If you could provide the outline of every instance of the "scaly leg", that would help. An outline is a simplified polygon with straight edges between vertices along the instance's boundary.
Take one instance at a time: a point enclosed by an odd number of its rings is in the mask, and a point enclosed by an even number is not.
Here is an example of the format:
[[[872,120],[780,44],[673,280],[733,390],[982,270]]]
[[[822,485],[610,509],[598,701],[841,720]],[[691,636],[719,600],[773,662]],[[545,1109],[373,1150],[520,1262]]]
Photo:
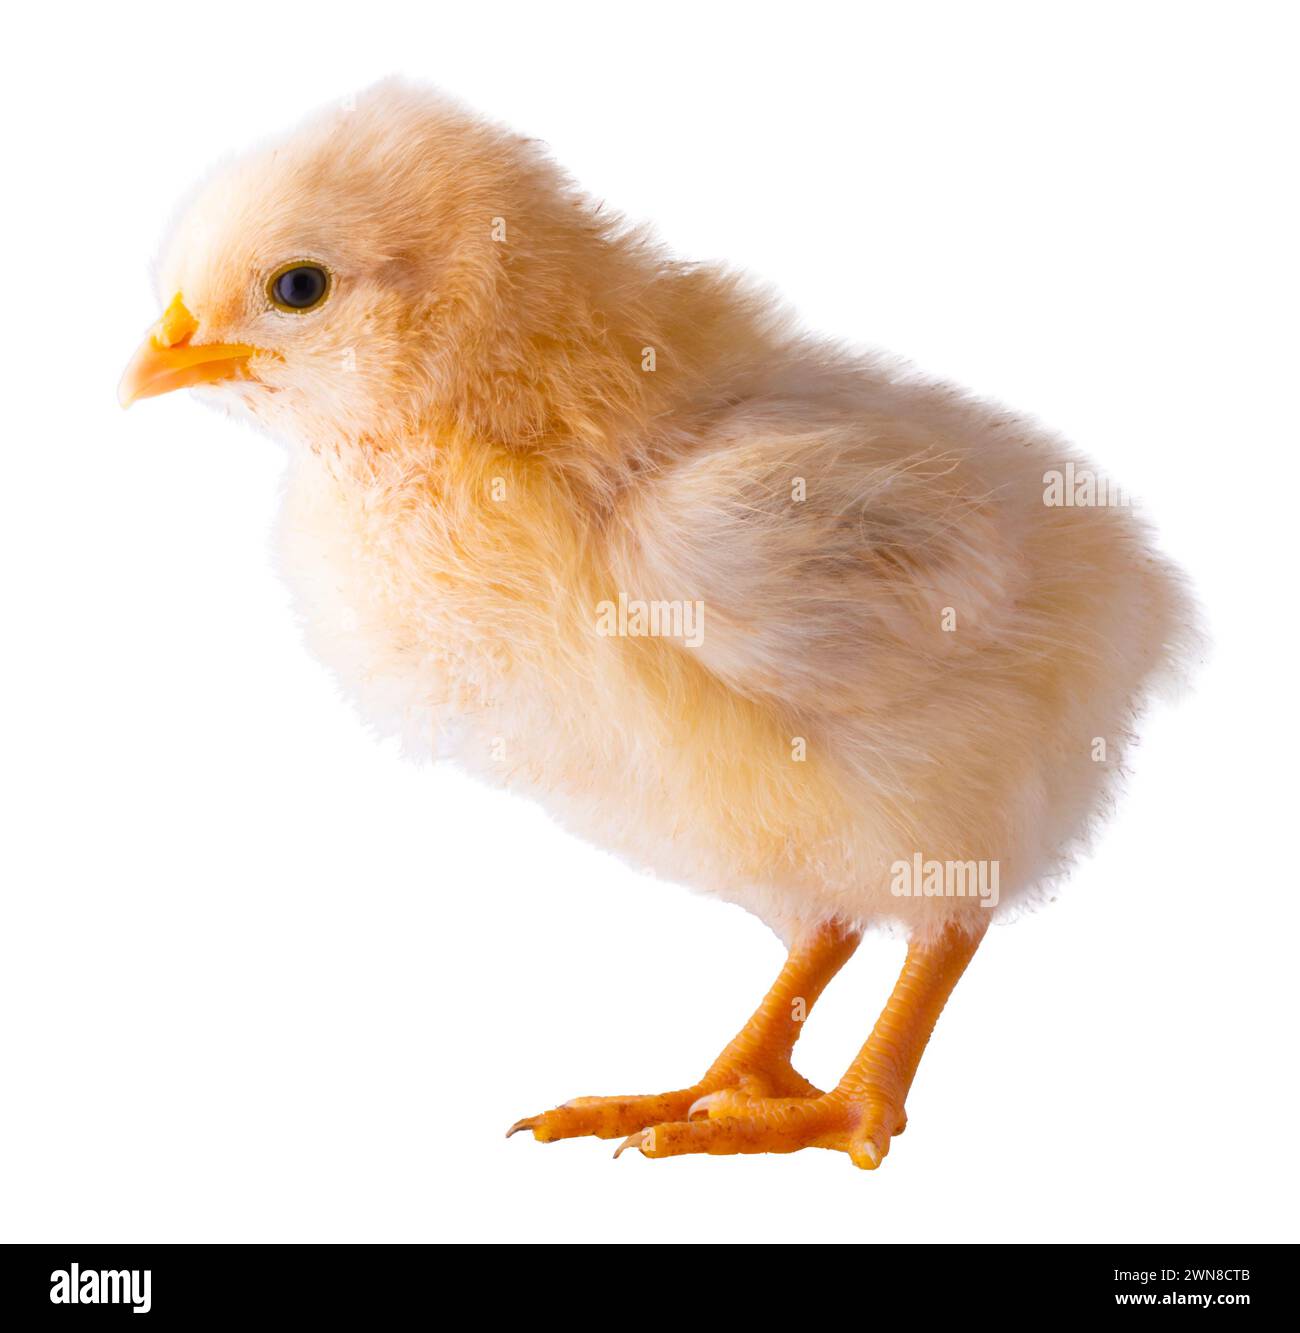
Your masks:
[[[889,1150],[891,1138],[905,1127],[904,1102],[928,1039],[948,998],[983,937],[983,922],[972,932],[949,926],[934,941],[911,944],[898,982],[869,1039],[836,1088],[820,1096],[799,1098],[754,1096],[742,1088],[720,1090],[700,1098],[677,1121],[656,1124],[631,1134],[618,1149],[636,1148],[649,1157],[666,1157],[689,1153],[721,1154],[794,1151],[809,1145],[846,1151],[858,1167],[875,1169]]]
[[[605,1138],[621,1137],[650,1124],[686,1118],[691,1107],[703,1097],[729,1089],[751,1097],[817,1098],[823,1094],[794,1070],[790,1057],[802,1023],[827,983],[851,956],[861,936],[831,922],[815,929],[795,943],[780,974],[756,1012],[698,1083],[684,1089],[658,1095],[578,1098],[550,1111],[518,1121],[506,1135],[530,1128],[542,1143],[585,1134]]]

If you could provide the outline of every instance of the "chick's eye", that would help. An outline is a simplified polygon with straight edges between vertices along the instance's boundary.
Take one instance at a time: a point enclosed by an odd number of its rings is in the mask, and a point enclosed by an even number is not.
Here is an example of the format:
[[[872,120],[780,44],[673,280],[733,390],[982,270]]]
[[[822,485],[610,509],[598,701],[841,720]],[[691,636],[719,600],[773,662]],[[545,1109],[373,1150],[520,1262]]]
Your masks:
[[[273,302],[281,308],[296,311],[308,310],[323,302],[329,287],[329,279],[325,270],[317,265],[301,264],[286,268],[273,277],[270,284],[270,295]]]

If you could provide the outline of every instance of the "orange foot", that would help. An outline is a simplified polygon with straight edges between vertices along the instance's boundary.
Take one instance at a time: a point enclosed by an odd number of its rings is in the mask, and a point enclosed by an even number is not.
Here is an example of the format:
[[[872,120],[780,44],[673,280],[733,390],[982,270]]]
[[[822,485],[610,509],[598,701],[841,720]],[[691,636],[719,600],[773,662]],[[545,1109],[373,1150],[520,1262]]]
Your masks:
[[[677,1091],[653,1095],[578,1098],[548,1112],[518,1121],[506,1135],[530,1129],[538,1141],[547,1142],[584,1135],[606,1138],[622,1137],[651,1124],[689,1119],[692,1107],[711,1096],[729,1092],[747,1098],[817,1099],[823,1094],[794,1070],[789,1057],[803,1020],[826,984],[857,947],[859,935],[832,924],[818,929],[793,948],[778,979],[753,1017],[697,1083]]]
[[[973,931],[950,925],[932,939],[913,941],[897,984],[868,1041],[835,1090],[822,1094],[794,1071],[788,1060],[799,1024],[828,980],[856,947],[857,936],[833,926],[824,927],[805,944],[793,949],[780,977],[755,1015],[697,1086],[660,1096],[578,1099],[545,1114],[518,1122],[509,1132],[530,1128],[542,1142],[579,1135],[626,1136],[615,1156],[632,1147],[653,1159],[693,1153],[721,1154],[794,1151],[808,1146],[845,1151],[859,1168],[875,1169],[889,1151],[891,1140],[906,1128],[904,1103],[922,1053],[945,1002],[976,949],[983,932],[981,922]]]
[[[838,1089],[810,1098],[753,1097],[729,1091],[703,1096],[688,1110],[685,1120],[653,1124],[629,1135],[615,1152],[615,1156],[632,1147],[648,1157],[657,1158],[693,1153],[732,1154],[768,1152],[785,1154],[809,1146],[845,1151],[859,1168],[874,1169],[888,1152],[891,1139],[905,1130],[907,1117],[891,1091],[881,1089],[874,1096],[853,1096]]]

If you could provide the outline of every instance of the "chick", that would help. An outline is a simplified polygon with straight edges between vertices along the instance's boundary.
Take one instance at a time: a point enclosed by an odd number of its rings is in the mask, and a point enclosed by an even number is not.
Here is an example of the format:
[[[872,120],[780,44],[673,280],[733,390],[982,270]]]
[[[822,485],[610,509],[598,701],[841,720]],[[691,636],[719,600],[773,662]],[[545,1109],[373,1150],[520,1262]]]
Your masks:
[[[545,1141],[580,1135],[619,1137],[648,1157],[832,1148],[873,1169],[905,1125],[904,1099],[937,1018],[994,914],[1023,903],[1063,868],[1109,800],[1139,705],[1183,660],[1192,614],[1178,574],[1155,554],[1143,527],[1075,453],[1034,425],[954,389],[801,333],[772,299],[727,270],[682,262],[577,190],[539,147],[419,88],[389,81],[223,171],[180,218],[159,271],[165,313],[127,369],[122,403],[186,386],[287,441],[290,461],[280,547],[312,642],[368,717],[418,753],[451,756],[480,777],[533,795],[576,832],[651,870],[748,908],[786,941],[789,960],[751,1020],[698,1081],[662,1095],[582,1098],[514,1125]],[[790,1055],[805,1015],[870,925],[900,926],[909,938],[903,973],[867,1041],[836,1088],[822,1093],[794,1071]]]

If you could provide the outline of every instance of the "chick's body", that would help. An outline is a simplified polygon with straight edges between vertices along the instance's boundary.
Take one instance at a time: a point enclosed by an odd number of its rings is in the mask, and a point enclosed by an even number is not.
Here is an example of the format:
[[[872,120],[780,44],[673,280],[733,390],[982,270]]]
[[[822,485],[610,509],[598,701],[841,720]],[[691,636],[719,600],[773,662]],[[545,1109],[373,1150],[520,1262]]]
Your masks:
[[[450,754],[485,779],[527,789],[579,832],[666,876],[741,902],[787,937],[827,916],[923,924],[986,908],[977,900],[894,895],[890,867],[922,850],[929,860],[999,860],[1002,902],[1011,901],[1056,863],[1096,809],[1127,732],[1134,685],[1156,666],[1171,628],[1161,575],[1126,513],[1045,510],[1041,472],[1064,461],[1023,436],[993,447],[993,466],[954,468],[951,452],[983,424],[976,408],[944,450],[914,451],[918,431],[900,416],[793,429],[781,416],[818,408],[796,400],[733,410],[679,457],[628,481],[609,512],[584,512],[547,468],[473,437],[373,458],[301,452],[294,458],[282,532],[286,561],[315,644],[380,728],[402,734],[413,752]],[[702,640],[599,633],[602,606],[629,600],[700,602]],[[913,508],[880,520],[863,508],[867,488]],[[895,411],[923,411],[936,390],[907,389]],[[812,496],[791,500],[800,478],[812,481]],[[877,399],[900,396],[882,383]]]
[[[987,897],[899,893],[894,867],[914,860],[997,865],[1000,902],[1013,902],[1060,868],[1106,800],[1137,707],[1157,675],[1171,667],[1188,618],[1176,575],[1156,556],[1128,507],[1045,503],[1045,484],[1083,462],[1038,428],[953,390],[796,333],[770,299],[723,271],[680,264],[573,191],[538,149],[419,92],[388,86],[239,167],[208,189],[179,231],[164,273],[164,296],[181,293],[200,330],[190,341],[253,346],[248,377],[204,387],[291,441],[281,549],[313,643],[375,723],[419,752],[451,755],[482,777],[533,793],[576,831],[665,876],[741,903],[791,944],[791,967],[821,974],[869,922],[900,921],[936,977],[979,936],[991,913]],[[763,1060],[729,1055],[726,1070],[693,1086],[712,1125],[738,1120],[735,1086],[809,1098],[758,1014]],[[328,264],[336,290],[318,320],[262,309],[245,278],[301,254]],[[527,1121],[539,1137],[627,1131],[657,1108],[597,1099],[587,1118]],[[804,1138],[713,1136],[708,1152],[800,1146],[850,1132],[819,1123]],[[852,1123],[855,1161],[874,1166],[896,1125]],[[667,633],[635,633],[637,605],[662,609]],[[683,1132],[665,1152],[702,1150]]]

